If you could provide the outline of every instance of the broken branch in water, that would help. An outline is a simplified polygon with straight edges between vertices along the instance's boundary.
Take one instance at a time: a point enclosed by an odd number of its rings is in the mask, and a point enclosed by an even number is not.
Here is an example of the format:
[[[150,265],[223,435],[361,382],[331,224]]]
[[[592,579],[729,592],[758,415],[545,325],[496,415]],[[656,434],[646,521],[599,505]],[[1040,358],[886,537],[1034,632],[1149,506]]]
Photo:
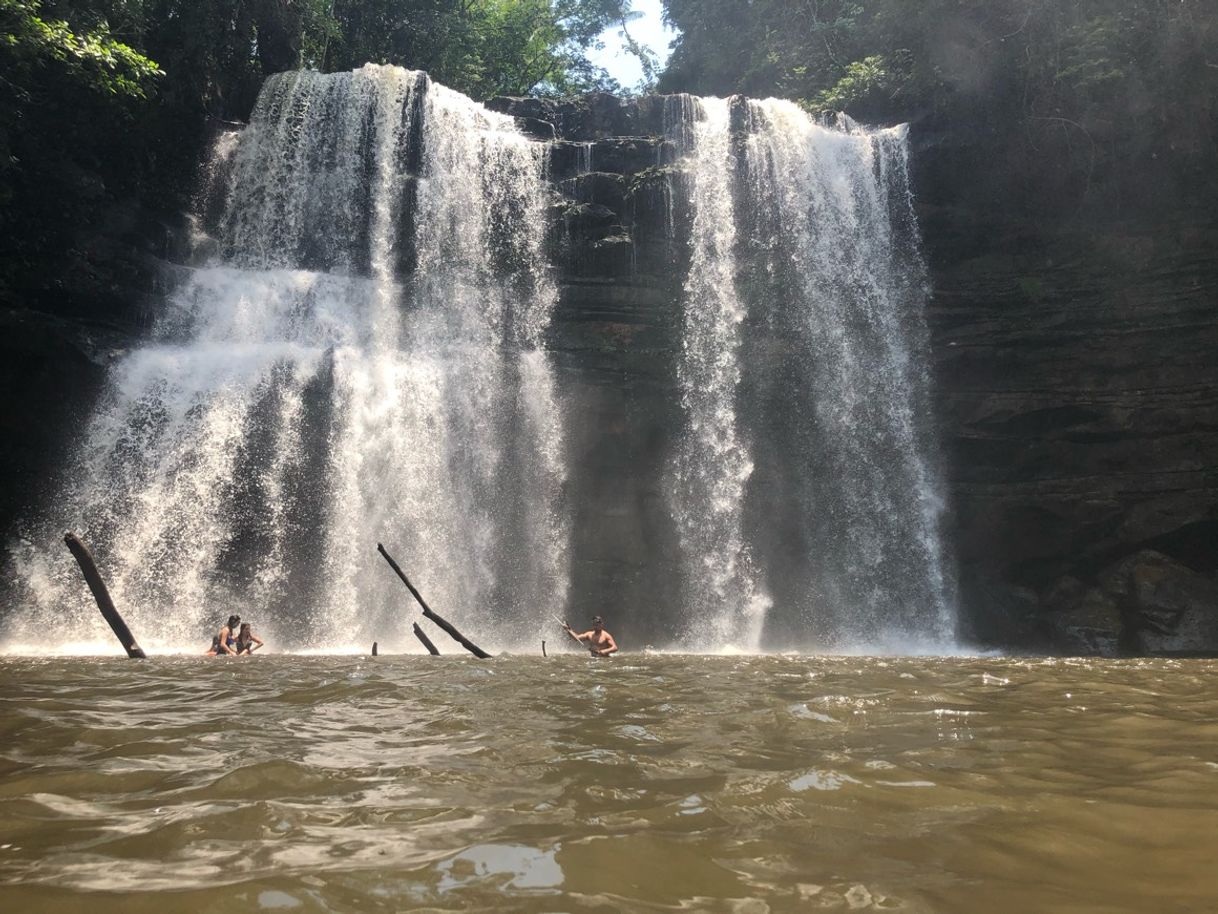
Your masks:
[[[448,622],[430,609],[419,592],[410,581],[382,544],[378,543],[378,550],[405,585],[419,604],[425,617],[432,621],[445,631],[455,640],[480,659],[489,659],[490,655],[472,642]]]
[[[413,623],[413,632],[419,640],[431,655],[436,656],[440,653],[434,644],[422,630],[418,623]]]
[[[100,610],[126,652],[128,657],[134,659],[145,659],[146,655],[138,645],[132,633],[115,606],[101,577],[91,553],[83,542],[75,533],[69,531],[64,534],[64,542],[72,553],[81,569]]]

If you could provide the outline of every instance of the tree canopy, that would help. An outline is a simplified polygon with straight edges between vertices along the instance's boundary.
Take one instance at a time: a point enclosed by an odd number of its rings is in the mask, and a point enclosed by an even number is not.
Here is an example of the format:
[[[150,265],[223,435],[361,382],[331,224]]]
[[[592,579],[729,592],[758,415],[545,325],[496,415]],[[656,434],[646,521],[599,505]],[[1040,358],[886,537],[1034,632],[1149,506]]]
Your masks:
[[[336,0],[329,18],[316,19],[313,33],[306,36],[305,62],[324,70],[347,69],[369,61],[398,64],[428,71],[436,80],[478,99],[503,94],[521,95],[533,92],[560,94],[599,88],[618,88],[606,74],[589,64],[586,53],[605,29],[631,20],[630,0],[425,0],[408,4],[395,0]]]
[[[952,0],[799,0],[665,0],[666,16],[681,32],[660,88],[705,93],[774,94],[799,99],[812,108],[953,105],[972,97],[997,108],[1004,99],[994,94],[1010,91],[1030,105],[1068,106],[1080,113],[1089,106],[1125,105],[1131,114],[1143,113],[1148,98],[1194,97],[1197,79],[1214,86],[1218,30],[1210,4],[1195,0]]]
[[[46,285],[66,253],[83,244],[82,237],[116,199],[142,199],[170,209],[183,207],[191,194],[193,171],[204,154],[208,119],[246,118],[266,74],[304,66],[333,72],[375,62],[428,70],[436,80],[479,99],[498,94],[561,94],[619,87],[586,56],[606,28],[632,20],[631,0],[0,0],[0,246],[0,296],[11,297],[16,286]]]
[[[501,94],[562,94],[619,87],[587,57],[606,28],[627,25],[634,16],[631,0],[0,0],[0,244],[0,295],[21,277],[42,276],[116,198],[134,198],[177,209],[187,201],[194,168],[203,156],[207,119],[245,118],[266,74],[299,66],[335,72],[378,61],[429,71],[436,80],[479,99]],[[1218,134],[1218,22],[1207,0],[880,0],[664,0],[666,18],[680,31],[672,57],[659,82],[660,90],[792,97],[814,111],[843,109],[865,119],[935,117],[1016,138],[1032,151],[1087,170],[1154,160],[1188,180],[1213,180],[1210,160]],[[648,66],[647,50],[627,42]]]
[[[680,32],[660,90],[711,94],[775,95],[798,100],[812,111],[843,110],[863,120],[928,120],[940,126],[957,125],[989,140],[995,150],[1012,150],[1003,167],[1032,169],[1037,161],[1053,161],[1053,170],[1076,173],[1073,184],[1083,196],[1096,179],[1140,190],[1152,173],[1161,184],[1214,186],[1211,162],[1218,139],[1218,20],[1209,0],[917,0],[664,0],[667,18]]]

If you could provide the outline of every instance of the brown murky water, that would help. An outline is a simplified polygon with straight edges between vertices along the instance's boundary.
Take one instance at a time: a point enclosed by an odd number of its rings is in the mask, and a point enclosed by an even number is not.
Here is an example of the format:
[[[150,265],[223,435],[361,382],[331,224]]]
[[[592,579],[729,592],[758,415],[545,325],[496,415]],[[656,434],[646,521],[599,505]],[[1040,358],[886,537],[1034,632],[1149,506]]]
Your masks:
[[[248,660],[0,659],[0,911],[318,911],[804,911],[820,909],[937,912],[1218,912],[1218,662],[627,656],[600,662],[569,655],[556,658],[265,657]]]

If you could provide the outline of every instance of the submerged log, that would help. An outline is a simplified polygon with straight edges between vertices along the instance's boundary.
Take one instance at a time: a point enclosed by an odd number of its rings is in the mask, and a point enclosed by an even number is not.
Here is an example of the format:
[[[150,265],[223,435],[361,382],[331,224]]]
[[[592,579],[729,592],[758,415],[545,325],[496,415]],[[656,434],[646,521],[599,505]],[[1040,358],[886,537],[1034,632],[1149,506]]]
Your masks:
[[[490,655],[472,642],[447,621],[431,610],[419,592],[413,585],[382,544],[378,543],[378,550],[405,585],[419,604],[425,617],[431,620],[470,652],[480,659],[489,659]]]
[[[146,655],[138,645],[132,633],[115,606],[111,598],[89,550],[76,534],[70,531],[65,533],[64,541],[79,565],[101,612],[130,658],[137,659],[145,659]]]
[[[434,656],[438,656],[440,653],[433,643],[417,623],[413,623],[413,632],[429,653]]]

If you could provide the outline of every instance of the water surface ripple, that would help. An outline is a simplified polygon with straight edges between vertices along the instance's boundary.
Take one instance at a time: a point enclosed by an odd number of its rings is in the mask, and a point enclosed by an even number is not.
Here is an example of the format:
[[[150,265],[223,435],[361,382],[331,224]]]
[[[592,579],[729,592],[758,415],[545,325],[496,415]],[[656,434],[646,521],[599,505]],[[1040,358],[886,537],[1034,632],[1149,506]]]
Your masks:
[[[821,909],[950,912],[1188,912],[1218,910],[1218,662],[629,655],[601,662],[565,657],[500,657],[485,663],[456,658],[260,656],[244,662],[181,657],[137,662],[115,659],[0,659],[0,909],[7,911],[384,911],[801,911]]]

